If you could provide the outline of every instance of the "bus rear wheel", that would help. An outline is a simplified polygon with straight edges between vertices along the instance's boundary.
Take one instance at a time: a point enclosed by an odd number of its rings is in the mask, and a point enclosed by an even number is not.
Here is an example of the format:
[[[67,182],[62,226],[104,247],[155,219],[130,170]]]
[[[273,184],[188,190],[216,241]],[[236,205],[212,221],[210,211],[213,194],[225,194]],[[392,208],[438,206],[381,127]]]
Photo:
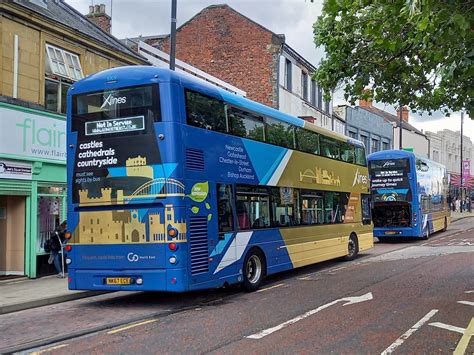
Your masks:
[[[429,223],[427,226],[426,235],[421,238],[424,240],[428,240],[430,237]]]
[[[244,260],[243,269],[243,279],[242,286],[245,291],[250,292],[256,291],[258,289],[266,275],[266,264],[264,256],[262,252],[259,249],[255,248],[249,251],[246,256]]]
[[[351,234],[349,238],[348,245],[348,253],[344,258],[345,261],[349,261],[354,260],[357,256],[359,252],[358,239],[356,235],[355,234]]]

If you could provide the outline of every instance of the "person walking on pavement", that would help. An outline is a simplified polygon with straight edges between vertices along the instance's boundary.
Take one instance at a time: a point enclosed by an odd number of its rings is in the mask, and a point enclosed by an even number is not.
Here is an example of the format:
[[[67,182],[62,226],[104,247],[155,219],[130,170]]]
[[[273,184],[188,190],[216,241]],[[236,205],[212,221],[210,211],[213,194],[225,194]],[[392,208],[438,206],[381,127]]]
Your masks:
[[[58,274],[57,277],[64,278],[64,271],[63,254],[64,250],[63,250],[66,238],[65,237],[65,233],[67,229],[67,224],[65,220],[56,228],[51,237],[51,253],[53,260],[54,265],[56,270]]]

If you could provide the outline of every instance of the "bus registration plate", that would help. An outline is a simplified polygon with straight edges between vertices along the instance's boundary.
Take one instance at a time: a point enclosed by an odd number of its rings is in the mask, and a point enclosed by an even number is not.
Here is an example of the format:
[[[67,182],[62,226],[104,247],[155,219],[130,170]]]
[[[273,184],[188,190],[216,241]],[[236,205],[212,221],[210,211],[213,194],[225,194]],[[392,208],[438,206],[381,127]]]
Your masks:
[[[109,285],[130,285],[131,283],[131,278],[117,277],[113,278],[106,278],[106,284]]]
[[[385,234],[388,235],[394,235],[398,233],[395,231],[386,231]]]

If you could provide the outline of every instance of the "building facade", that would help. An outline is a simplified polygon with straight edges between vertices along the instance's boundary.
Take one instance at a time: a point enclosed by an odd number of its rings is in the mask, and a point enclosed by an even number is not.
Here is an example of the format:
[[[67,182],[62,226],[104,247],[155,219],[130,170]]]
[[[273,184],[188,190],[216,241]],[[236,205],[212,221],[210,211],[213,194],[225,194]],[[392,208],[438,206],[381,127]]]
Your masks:
[[[212,5],[204,9],[176,30],[176,58],[244,91],[249,99],[268,105],[289,114],[301,117],[328,129],[332,127],[331,115],[332,111],[331,101],[325,101],[321,91],[316,82],[311,78],[316,68],[285,43],[285,36],[276,34],[226,5]],[[136,44],[139,39],[169,54],[170,40],[168,35],[153,36],[132,38],[121,40],[132,48],[136,48]]]
[[[366,148],[367,154],[383,150],[393,149],[393,125],[380,116],[371,112],[358,107],[352,107],[345,105],[341,105],[333,108],[333,112],[336,112],[339,116],[344,118],[345,122],[345,130],[344,134],[350,137],[364,142]]]
[[[393,127],[393,149],[399,149],[400,145],[399,143],[400,131],[402,128],[402,148],[413,152],[421,156],[429,158],[429,149],[430,143],[428,137],[424,133],[413,126],[409,122],[409,110],[405,107],[402,108],[402,127],[400,128],[400,120],[399,112],[395,115],[380,109],[374,106],[371,100],[366,101],[361,99],[359,102],[359,108],[382,118]]]
[[[65,118],[67,90],[72,83],[91,74],[108,68],[130,64],[146,64],[145,60],[62,1],[46,0],[14,0],[0,3],[0,224],[0,275],[16,274],[35,277],[48,269],[47,256],[43,249],[43,244],[53,230],[66,217],[66,125]],[[104,7],[96,6],[92,11],[99,17]]]
[[[435,133],[427,131],[426,134],[430,140],[430,158],[444,165],[447,169],[450,175],[450,188],[452,196],[460,196],[459,187],[460,189],[461,153],[461,136],[460,131],[453,131],[446,129]],[[470,165],[469,176],[463,170],[463,178],[464,182],[463,187],[467,188],[468,192],[474,189],[474,168],[473,164],[474,156],[474,148],[471,139],[467,136],[463,136],[463,149],[462,160]]]

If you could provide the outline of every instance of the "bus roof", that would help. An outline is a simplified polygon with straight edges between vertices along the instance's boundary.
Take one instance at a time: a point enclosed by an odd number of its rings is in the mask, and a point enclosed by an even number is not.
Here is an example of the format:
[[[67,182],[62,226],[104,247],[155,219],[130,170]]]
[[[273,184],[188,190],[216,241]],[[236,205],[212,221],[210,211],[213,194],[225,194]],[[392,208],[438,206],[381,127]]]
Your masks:
[[[385,150],[369,154],[367,157],[368,161],[373,160],[395,159],[410,158],[414,159],[417,158],[429,163],[432,165],[436,165],[443,168],[447,168],[444,165],[419,155],[412,152],[400,150]]]
[[[74,95],[89,92],[104,90],[111,90],[129,86],[135,86],[149,83],[170,82],[176,82],[190,89],[194,89],[205,94],[218,98],[232,105],[248,109],[259,114],[269,116],[278,120],[319,133],[326,136],[358,146],[363,147],[363,142],[323,128],[297,117],[287,114],[275,109],[222,89],[193,76],[187,73],[172,71],[169,69],[150,66],[126,66],[108,69],[91,75],[73,84],[67,95]]]

